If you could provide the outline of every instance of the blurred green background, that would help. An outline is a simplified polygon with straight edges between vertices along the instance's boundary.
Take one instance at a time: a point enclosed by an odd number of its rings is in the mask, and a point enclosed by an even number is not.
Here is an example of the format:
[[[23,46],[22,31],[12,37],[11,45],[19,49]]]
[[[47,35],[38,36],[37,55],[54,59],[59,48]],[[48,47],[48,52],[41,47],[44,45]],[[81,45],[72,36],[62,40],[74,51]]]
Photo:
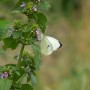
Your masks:
[[[37,76],[38,80],[37,82],[36,90],[90,90],[90,0],[49,0],[49,2],[51,6],[50,10],[46,12],[47,18],[48,18],[47,35],[53,36],[62,42],[63,46],[62,48],[54,52],[52,55],[48,56],[43,56],[42,64],[39,71]],[[15,18],[22,18],[21,15],[12,15],[11,12],[12,8],[17,0],[0,0],[0,20],[7,20],[11,21]],[[19,47],[17,50],[11,51],[9,48],[7,51],[7,56],[3,58],[2,56],[0,59],[0,65],[3,65],[7,63],[15,63],[11,58],[16,54],[18,53]]]

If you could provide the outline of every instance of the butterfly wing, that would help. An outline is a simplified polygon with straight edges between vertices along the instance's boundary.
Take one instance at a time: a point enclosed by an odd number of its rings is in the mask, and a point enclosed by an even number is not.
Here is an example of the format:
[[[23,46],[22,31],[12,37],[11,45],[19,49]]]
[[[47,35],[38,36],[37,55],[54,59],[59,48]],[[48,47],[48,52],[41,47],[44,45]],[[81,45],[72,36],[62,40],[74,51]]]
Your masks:
[[[46,36],[46,37],[51,44],[52,45],[53,51],[57,50],[58,48],[62,46],[62,44],[56,39],[52,37],[48,36]]]
[[[42,34],[41,41],[41,52],[45,55],[49,55],[53,52],[53,48],[51,43],[44,34],[43,36]]]

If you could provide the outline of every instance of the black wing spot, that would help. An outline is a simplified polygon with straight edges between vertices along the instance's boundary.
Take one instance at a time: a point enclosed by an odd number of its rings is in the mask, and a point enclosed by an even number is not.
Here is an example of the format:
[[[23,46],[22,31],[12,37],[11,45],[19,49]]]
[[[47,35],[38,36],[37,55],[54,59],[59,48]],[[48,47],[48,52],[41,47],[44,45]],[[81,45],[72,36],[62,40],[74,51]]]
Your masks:
[[[59,40],[60,45],[59,49],[60,48],[63,46],[61,42]]]

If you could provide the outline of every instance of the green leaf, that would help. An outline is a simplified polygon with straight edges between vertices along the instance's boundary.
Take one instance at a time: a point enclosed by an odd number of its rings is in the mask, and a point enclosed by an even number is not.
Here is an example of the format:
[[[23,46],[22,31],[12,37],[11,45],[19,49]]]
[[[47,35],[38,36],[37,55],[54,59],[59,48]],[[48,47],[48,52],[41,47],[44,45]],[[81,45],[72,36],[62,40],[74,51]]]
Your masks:
[[[22,78],[25,76],[25,71],[22,69],[17,70],[19,69],[14,70],[14,72],[12,74],[12,78],[14,83],[20,83]]]
[[[10,22],[5,20],[0,20],[0,28],[4,28],[9,25],[7,24],[10,24]]]
[[[48,10],[49,10],[50,6],[48,2],[44,0],[40,2],[38,8],[43,11]]]
[[[0,40],[5,39],[3,38],[7,37],[7,33],[10,28],[9,27],[10,22],[9,21],[1,20],[0,21]]]
[[[17,48],[15,47],[17,47],[19,43],[18,40],[14,39],[9,37],[10,38],[6,38],[3,40],[4,44],[3,49],[11,48],[12,50],[15,49]]]
[[[39,45],[34,45],[33,43],[32,47],[35,55],[34,58],[36,70],[37,68],[38,70],[41,63],[41,50]]]
[[[20,82],[22,83],[20,84],[24,84],[28,82],[27,81],[28,74],[24,74],[21,78]]]
[[[26,3],[31,0],[18,0],[18,1],[13,8],[14,9],[20,7],[20,5],[24,2]]]
[[[23,84],[20,90],[33,90],[33,88],[28,84]]]
[[[42,13],[38,13],[37,17],[38,19],[37,18],[37,23],[38,23],[43,33],[45,33],[45,31],[47,24],[47,20],[46,16]]]
[[[0,90],[10,90],[12,83],[12,81],[8,79],[0,79]]]
[[[31,79],[32,85],[35,85],[37,82],[36,76],[33,74],[31,74]]]
[[[17,32],[13,32],[13,38],[16,39],[17,39],[21,36],[22,32],[18,31]]]
[[[12,14],[20,14],[22,13],[18,10],[14,10],[13,12],[12,10]]]
[[[7,29],[3,28],[0,28],[0,40],[1,40],[7,37],[7,30],[9,29],[5,28]]]

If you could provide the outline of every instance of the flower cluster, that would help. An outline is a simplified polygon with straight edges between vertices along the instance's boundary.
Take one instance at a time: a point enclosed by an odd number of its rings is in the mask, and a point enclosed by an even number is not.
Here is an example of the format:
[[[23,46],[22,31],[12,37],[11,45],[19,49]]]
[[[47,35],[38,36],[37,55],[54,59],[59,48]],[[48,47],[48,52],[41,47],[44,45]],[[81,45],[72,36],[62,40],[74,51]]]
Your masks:
[[[40,41],[41,39],[41,34],[40,29],[37,29],[36,32],[37,40]]]
[[[35,4],[32,2],[27,3],[23,2],[22,3],[20,6],[20,7],[25,10],[23,11],[24,13],[28,11],[27,10],[29,11],[30,9],[30,12],[36,12],[38,10],[37,3],[41,2],[39,1],[41,0],[36,0],[36,4]]]
[[[0,78],[8,78],[9,77],[9,73],[7,72],[2,72],[4,73],[0,73]]]

